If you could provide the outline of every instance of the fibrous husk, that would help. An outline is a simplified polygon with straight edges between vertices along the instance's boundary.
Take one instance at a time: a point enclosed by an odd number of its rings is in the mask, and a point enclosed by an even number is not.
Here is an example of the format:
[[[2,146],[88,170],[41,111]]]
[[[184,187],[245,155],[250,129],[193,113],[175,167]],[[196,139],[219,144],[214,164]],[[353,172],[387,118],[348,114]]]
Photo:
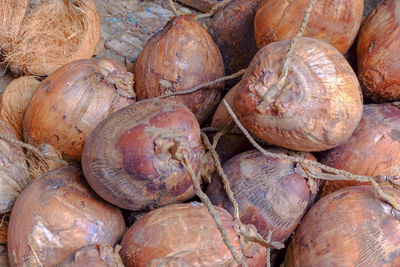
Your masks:
[[[9,266],[9,262],[7,248],[6,246],[0,246],[0,266]]]
[[[7,244],[7,235],[9,220],[9,215],[11,214],[2,214],[0,218],[0,244]],[[4,266],[2,265],[1,264],[1,245],[0,247],[0,266]]]
[[[92,57],[95,51],[96,45],[100,38],[100,21],[93,0],[44,0],[37,3],[31,0],[17,35],[15,33],[16,29],[12,30],[6,45],[9,49],[4,60],[10,64],[10,69],[16,74],[27,73],[41,76],[50,74],[61,66],[78,59],[87,59]],[[15,0],[9,0],[8,3]]]
[[[40,81],[36,77],[32,76],[24,76],[14,80],[9,84],[5,90],[1,99],[0,113],[0,117],[14,132],[18,140],[23,141],[23,129],[22,127],[24,114],[29,102],[33,95],[35,91],[40,85]]]
[[[30,176],[32,180],[35,180],[36,178],[49,171],[63,166],[62,162],[61,164],[62,156],[55,148],[48,144],[42,144],[37,147],[42,154],[43,155],[38,155],[30,150],[26,150],[26,154]]]

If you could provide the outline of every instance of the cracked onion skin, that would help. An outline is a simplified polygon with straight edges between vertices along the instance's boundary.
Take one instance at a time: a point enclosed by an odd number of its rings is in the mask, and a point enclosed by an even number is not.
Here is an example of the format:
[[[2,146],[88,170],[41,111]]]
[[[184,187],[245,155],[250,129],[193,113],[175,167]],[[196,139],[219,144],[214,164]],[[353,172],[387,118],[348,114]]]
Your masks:
[[[343,144],[322,154],[321,162],[335,168],[342,169],[357,175],[375,176],[379,175],[400,176],[400,109],[396,106],[388,103],[386,104],[372,104],[364,106],[363,115],[356,129],[351,137]],[[363,184],[356,181],[324,181],[323,189],[321,193],[325,195],[345,187]]]
[[[315,3],[313,8],[303,36],[313,38],[327,42],[336,48],[343,54],[350,48],[356,37],[362,21],[362,15],[364,8],[364,0],[320,0]],[[292,1],[282,0],[264,0],[255,17],[254,24],[255,39],[259,48],[271,43],[294,38],[299,30],[304,17],[306,8],[310,1],[308,0],[296,0]]]
[[[193,113],[185,106],[174,101],[164,100],[150,100],[140,101],[125,108],[111,115],[99,124],[89,137],[85,145],[82,160],[82,165],[85,176],[92,187],[102,198],[119,207],[133,211],[153,209],[162,206],[186,200],[194,196],[192,181],[189,174],[176,157],[178,153],[187,155],[188,160],[196,175],[199,171],[204,151],[200,136],[200,126]]]
[[[357,77],[351,67],[339,51],[326,42],[306,37],[299,39],[294,49],[286,80],[281,90],[273,90],[281,72],[281,67],[286,56],[290,42],[289,40],[270,44],[260,49],[246,70],[234,97],[233,108],[239,119],[249,132],[265,142],[297,151],[309,152],[326,150],[337,146],[343,143],[350,137],[360,120],[363,106],[363,98]],[[269,100],[264,100],[264,95],[272,93]]]
[[[400,266],[400,223],[399,212],[385,202],[381,200],[372,186],[355,186],[342,189],[326,196],[313,205],[306,215],[297,230],[289,246],[285,261],[285,267],[322,266],[375,266],[379,267]],[[400,196],[398,189],[383,187],[383,191],[395,197],[395,201],[399,202]]]
[[[171,205],[157,209],[148,213],[136,221],[134,225],[130,227],[124,236],[121,242],[122,247],[120,254],[126,267],[137,266],[233,266],[237,266],[223,240],[215,222],[204,205],[200,203],[193,202],[193,203]],[[219,216],[222,224],[226,228],[227,235],[233,246],[239,255],[240,248],[245,256],[244,261],[250,266],[265,266],[266,262],[266,249],[257,243],[250,242],[246,243],[240,241],[237,228],[234,224],[234,220],[228,212],[220,207],[214,206],[216,212]]]
[[[18,198],[11,213],[8,234],[8,248],[11,266],[53,266],[62,262],[72,253],[83,246],[100,242],[113,245],[120,241],[125,230],[125,225],[121,211],[117,208],[105,202],[96,195],[87,184],[81,171],[74,167],[63,167],[46,173],[24,190]]]
[[[126,72],[125,68],[109,59],[91,60],[78,60],[63,66],[46,78],[35,92],[27,108],[24,116],[23,127],[24,138],[26,142],[33,145],[44,144],[49,144],[59,151],[66,160],[80,161],[84,143],[87,137],[97,124],[113,112],[134,102],[133,77],[131,73]]]
[[[360,82],[365,96],[377,102],[386,102],[396,100],[400,100],[400,66],[398,63],[400,60],[400,40],[399,36],[400,30],[400,15],[398,11],[400,7],[400,1],[388,0],[379,4],[369,15],[364,22],[360,30],[357,47],[358,73]]]
[[[153,36],[146,44],[138,58],[135,67],[135,89],[139,100],[152,98],[174,92],[184,91],[204,83],[209,82],[221,77],[225,75],[224,64],[219,49],[207,31],[195,21],[193,17],[188,15],[173,18],[164,28],[164,29]],[[194,93],[170,97],[187,106],[196,116],[201,123],[207,119],[218,103],[224,83],[222,82],[215,85],[204,88]]]

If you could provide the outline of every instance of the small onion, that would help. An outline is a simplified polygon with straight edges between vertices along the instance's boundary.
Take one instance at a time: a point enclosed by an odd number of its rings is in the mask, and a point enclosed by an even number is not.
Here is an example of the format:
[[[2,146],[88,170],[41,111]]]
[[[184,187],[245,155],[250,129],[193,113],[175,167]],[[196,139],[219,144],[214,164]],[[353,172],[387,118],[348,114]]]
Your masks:
[[[111,113],[134,102],[133,75],[127,72],[121,65],[107,59],[99,60],[83,60],[75,61],[64,66],[53,73],[44,80],[33,96],[26,110],[23,124],[24,138],[27,143],[35,145],[42,144],[49,144],[59,151],[63,157],[75,161],[80,160],[84,143],[88,135],[96,126],[101,121]]]
[[[125,226],[121,211],[100,199],[88,186],[80,170],[74,167],[64,167],[46,173],[24,190],[17,200],[12,211],[9,224],[8,239],[8,250],[10,257],[11,266],[53,266],[62,262],[74,251],[86,245],[102,242],[106,244],[115,245],[121,238],[125,230]]]
[[[287,252],[285,262],[285,267],[322,266],[400,266],[400,229],[399,212],[382,200],[371,186],[356,186],[342,189],[326,196],[313,205],[296,231]],[[384,187],[384,192],[393,195],[398,203],[400,199],[400,192],[396,189]]]
[[[314,5],[303,36],[314,38],[327,42],[336,48],[343,54],[349,49],[356,37],[362,21],[362,15],[364,7],[364,0],[319,0]],[[255,40],[260,48],[270,43],[289,39],[294,37],[299,30],[304,17],[306,8],[311,0],[296,0],[292,1],[282,0],[270,0],[264,1],[257,12],[254,23]]]
[[[344,143],[351,135],[359,122],[362,114],[362,95],[357,77],[351,67],[339,51],[327,43],[319,40],[304,37],[299,39],[293,53],[286,80],[281,90],[275,90],[282,66],[290,44],[289,40],[269,44],[258,51],[247,69],[241,81],[234,97],[234,110],[241,122],[250,132],[263,141],[297,151],[321,151],[329,149]],[[270,94],[269,99],[264,100],[266,93]]]
[[[234,266],[234,261],[230,252],[226,246],[216,225],[206,207],[201,204],[193,203],[189,204],[176,204],[157,209],[148,213],[142,217],[131,226],[124,236],[121,243],[122,248],[120,254],[126,266]],[[266,250],[258,244],[250,242],[246,243],[241,241],[232,217],[229,213],[220,207],[214,206],[216,212],[220,218],[223,226],[226,230],[229,239],[238,254],[244,253],[244,261],[247,262],[249,267],[254,266],[265,266],[265,256]]]
[[[163,100],[148,100],[135,103],[113,114],[99,124],[89,137],[85,145],[82,158],[82,165],[85,176],[92,187],[102,198],[113,204],[122,208],[135,211],[151,209],[177,202],[182,202],[194,196],[194,192],[189,174],[176,157],[176,153],[186,155],[196,175],[199,170],[204,150],[201,143],[199,124],[194,115],[186,106],[165,99]]]
[[[135,89],[139,100],[151,98],[173,92],[183,91],[224,76],[224,67],[220,51],[211,37],[205,29],[196,22],[192,16],[187,15],[176,17],[166,25],[164,29],[155,35],[148,41],[138,59],[135,66]],[[188,106],[200,122],[204,122],[212,112],[219,100],[220,92],[224,84],[223,82],[216,85],[207,87],[191,94],[176,96],[172,98]]]
[[[400,176],[400,108],[391,104],[372,104],[364,106],[363,115],[359,124],[351,137],[344,144],[324,153],[321,159],[322,162],[332,167],[345,170],[354,174],[372,176],[383,175]],[[341,188],[360,184],[360,182],[354,181],[325,181],[322,192],[324,194],[328,194]]]
[[[400,66],[398,63],[400,60],[400,39],[399,35],[400,29],[400,15],[398,11],[400,7],[400,2],[395,0],[387,0],[379,4],[375,10],[371,12],[364,22],[359,34],[357,51],[358,57],[358,73],[361,85],[366,96],[376,101],[391,101],[400,99]]]

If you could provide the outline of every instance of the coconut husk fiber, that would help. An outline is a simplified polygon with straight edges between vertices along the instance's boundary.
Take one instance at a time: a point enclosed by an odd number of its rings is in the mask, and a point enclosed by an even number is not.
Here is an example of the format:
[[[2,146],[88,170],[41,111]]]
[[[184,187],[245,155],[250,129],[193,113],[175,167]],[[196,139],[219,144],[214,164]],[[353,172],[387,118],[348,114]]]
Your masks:
[[[48,75],[58,68],[74,60],[91,58],[94,54],[97,43],[100,38],[100,20],[93,0],[31,0],[25,9],[25,15],[20,26],[17,35],[15,32],[19,26],[12,27],[8,26],[6,32],[11,32],[1,39],[6,41],[7,50],[3,51],[5,55],[5,61],[9,64],[11,71],[15,74],[29,74],[41,76]],[[0,0],[5,6],[9,7],[22,0]],[[0,8],[0,18],[10,10],[5,8]],[[9,18],[7,23],[14,23],[14,18]],[[17,8],[23,9],[24,5],[22,4],[17,6]],[[23,11],[12,11],[19,14]],[[0,32],[0,36],[4,35]]]
[[[8,230],[9,216],[11,214],[4,214],[0,216],[0,245],[3,245],[7,244],[7,234]],[[1,264],[0,266],[2,266]]]

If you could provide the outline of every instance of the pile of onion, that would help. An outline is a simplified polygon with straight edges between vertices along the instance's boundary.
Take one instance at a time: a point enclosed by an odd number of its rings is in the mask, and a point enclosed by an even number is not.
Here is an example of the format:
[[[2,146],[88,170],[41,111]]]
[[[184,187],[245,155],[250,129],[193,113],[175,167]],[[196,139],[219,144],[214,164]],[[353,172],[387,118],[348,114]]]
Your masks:
[[[108,59],[91,60],[78,60],[63,66],[46,78],[35,92],[25,112],[23,124],[24,138],[27,143],[34,145],[49,144],[61,153],[64,158],[75,161],[80,161],[84,143],[87,137],[97,124],[113,112],[134,102],[135,94],[133,90],[133,74],[126,72],[125,68]]]
[[[306,215],[297,230],[288,249],[285,261],[285,266],[290,267],[296,266],[300,267],[307,266],[400,266],[400,229],[399,212],[385,202],[381,200],[372,186],[355,186],[342,189],[326,196],[313,205]],[[396,201],[400,200],[400,190],[387,187],[383,187],[383,191],[395,197]]]
[[[11,213],[8,236],[8,249],[11,266],[53,266],[62,262],[73,252],[86,245],[100,243],[114,245],[120,241],[125,230],[125,226],[121,211],[117,208],[101,200],[88,186],[80,170],[74,167],[64,167],[46,173],[26,188],[18,198]]]
[[[318,39],[327,42],[336,48],[343,54],[350,48],[356,37],[362,21],[362,15],[364,7],[364,0],[319,0],[314,5],[303,36]],[[292,1],[280,0],[264,1],[257,12],[254,23],[255,40],[260,48],[270,43],[289,39],[294,37],[299,30],[305,15],[305,12],[310,0],[296,0]]]
[[[191,16],[187,15],[173,18],[164,28],[163,30],[156,34],[148,41],[140,55],[135,66],[135,89],[139,100],[152,98],[174,92],[184,91],[206,82],[212,81],[223,76],[225,72],[222,58],[218,47],[205,29]],[[221,90],[224,86],[223,82],[202,89],[194,93],[172,97],[176,101],[185,104],[196,116],[201,123],[205,121],[211,113],[219,101]]]
[[[362,96],[360,87],[357,77],[349,64],[339,51],[327,43],[319,40],[305,37],[299,39],[293,51],[288,69],[288,74],[281,88],[276,85],[279,79],[284,61],[290,44],[290,40],[272,43],[259,50],[247,69],[235,92],[233,108],[242,124],[254,135],[265,142],[297,151],[321,151],[329,149],[344,143],[351,135],[359,122],[362,114]]]
[[[95,4],[93,0],[78,0],[74,1],[56,0],[33,1],[23,0],[3,0],[0,7],[0,45],[2,54],[5,55],[5,61],[10,64],[10,68],[13,72],[18,74],[22,73],[43,76],[51,73],[60,67],[75,60],[82,59],[90,59],[95,51],[96,45],[100,38],[100,20],[97,13]]]
[[[181,163],[179,157],[185,155],[196,176],[199,171],[204,151],[201,141],[199,124],[194,115],[187,107],[169,99],[140,101],[114,113],[100,123],[87,139],[82,156],[82,167],[86,178],[91,186],[102,198],[119,207],[130,210],[144,210],[153,209],[161,206],[184,201],[194,196],[192,181],[189,174]]]
[[[137,266],[229,266],[236,266],[233,257],[223,241],[220,233],[213,219],[204,205],[195,203],[169,205],[150,212],[142,217],[131,226],[124,236],[121,243],[122,248],[120,254],[126,267]],[[243,260],[250,266],[265,266],[266,254],[266,250],[257,243],[250,242],[246,242],[239,237],[238,230],[231,215],[225,210],[219,207],[214,206],[216,212],[220,218],[223,226],[226,230],[228,238],[239,255],[243,255]]]

